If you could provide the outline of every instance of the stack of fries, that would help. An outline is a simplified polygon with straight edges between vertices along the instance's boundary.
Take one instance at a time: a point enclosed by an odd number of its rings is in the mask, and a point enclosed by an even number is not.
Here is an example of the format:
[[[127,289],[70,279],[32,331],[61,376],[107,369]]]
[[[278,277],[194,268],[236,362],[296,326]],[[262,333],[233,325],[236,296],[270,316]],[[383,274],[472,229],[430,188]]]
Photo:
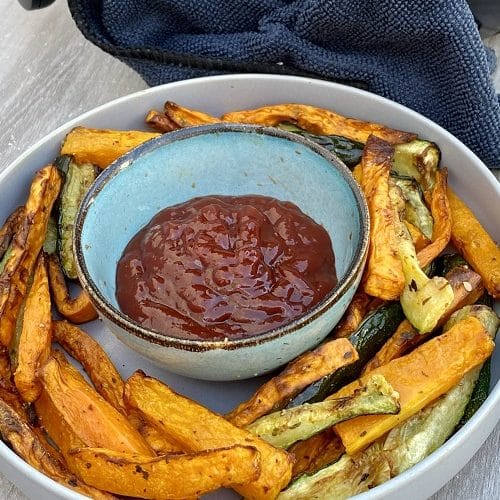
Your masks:
[[[224,121],[272,126],[291,125],[311,135],[341,137],[362,144],[362,156],[353,173],[366,194],[372,223],[369,257],[362,284],[341,322],[323,344],[292,362],[225,417],[171,390],[166,384],[138,370],[125,381],[100,345],[77,325],[98,317],[85,291],[71,298],[57,255],[57,248],[48,244],[52,213],[56,213],[65,176],[52,164],[40,169],[33,179],[26,203],[12,212],[0,230],[0,436],[29,464],[71,489],[93,498],[114,498],[113,494],[139,498],[170,499],[194,498],[226,486],[249,499],[308,498],[316,494],[341,499],[378,485],[405,469],[388,446],[388,438],[414,418],[443,410],[447,394],[469,381],[471,393],[481,367],[493,351],[498,318],[490,308],[470,306],[486,295],[497,300],[500,296],[500,251],[469,209],[446,184],[446,169],[429,169],[422,163],[415,172],[404,172],[419,184],[431,230],[406,216],[410,203],[394,179],[395,157],[406,151],[398,146],[416,144],[416,135],[342,116],[331,111],[299,104],[284,104],[226,114],[218,118],[167,101],[164,111],[150,111],[145,120],[156,132],[98,130],[79,127],[67,134],[60,155],[69,155],[76,164],[89,162],[103,169],[128,150],[155,136],[180,128]],[[404,314],[392,332],[367,351],[363,344],[370,315],[400,301]],[[427,277],[424,272],[451,242],[469,264],[455,267],[444,276]],[[320,400],[310,396],[317,388],[330,387]],[[461,396],[465,405],[471,396]]]

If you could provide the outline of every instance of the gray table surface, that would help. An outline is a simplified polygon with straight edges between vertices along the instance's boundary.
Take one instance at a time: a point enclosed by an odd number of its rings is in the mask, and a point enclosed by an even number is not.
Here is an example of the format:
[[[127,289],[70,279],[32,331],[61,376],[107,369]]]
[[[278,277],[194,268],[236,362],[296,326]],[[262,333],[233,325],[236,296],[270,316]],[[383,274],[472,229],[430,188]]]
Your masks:
[[[0,104],[2,112],[0,123],[0,171],[13,161],[19,154],[49,132],[85,111],[110,100],[147,87],[143,80],[127,67],[88,43],[76,29],[67,9],[66,2],[59,0],[51,6],[39,12],[26,12],[14,1],[0,0],[2,11],[0,19]],[[462,471],[433,496],[431,500],[500,499],[500,424]],[[2,465],[0,462],[0,499],[13,500],[26,500],[26,496],[2,474]],[[500,54],[500,35],[494,35],[498,26],[486,23],[489,30],[487,42]],[[500,71],[496,71],[495,80],[496,88],[500,90]],[[496,171],[497,179],[500,172]]]

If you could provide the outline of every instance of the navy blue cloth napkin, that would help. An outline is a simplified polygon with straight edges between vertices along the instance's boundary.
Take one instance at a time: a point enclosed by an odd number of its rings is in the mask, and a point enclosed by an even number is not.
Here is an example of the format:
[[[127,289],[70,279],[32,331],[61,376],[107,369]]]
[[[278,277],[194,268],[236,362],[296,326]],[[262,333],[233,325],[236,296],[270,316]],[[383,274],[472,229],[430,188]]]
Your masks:
[[[212,74],[254,72],[304,75],[356,85],[410,107],[440,124],[469,146],[491,168],[500,168],[500,105],[491,80],[495,59],[482,43],[472,14],[465,0],[141,0],[68,0],[69,7],[78,27],[90,41],[132,67],[151,85]]]

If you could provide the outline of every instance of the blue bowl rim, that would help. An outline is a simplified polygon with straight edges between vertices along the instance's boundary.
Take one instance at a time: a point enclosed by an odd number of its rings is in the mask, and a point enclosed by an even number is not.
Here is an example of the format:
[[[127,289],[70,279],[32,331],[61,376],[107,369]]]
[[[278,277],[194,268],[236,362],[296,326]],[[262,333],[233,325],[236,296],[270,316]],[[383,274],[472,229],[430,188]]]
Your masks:
[[[370,219],[366,199],[360,187],[345,164],[334,154],[305,137],[277,128],[254,125],[223,122],[179,129],[148,140],[118,158],[101,172],[86,194],[77,212],[73,242],[73,246],[80,283],[91,299],[100,314],[127,332],[139,338],[158,345],[192,351],[202,352],[217,349],[232,350],[264,343],[297,331],[312,322],[339,300],[363,271],[368,252],[370,228]],[[334,288],[316,306],[300,316],[285,324],[260,334],[244,338],[217,340],[203,339],[197,340],[171,336],[162,332],[143,327],[107,301],[90,275],[86,265],[82,248],[81,235],[86,216],[95,199],[109,181],[125,169],[131,167],[135,160],[152,151],[180,140],[184,140],[201,135],[228,132],[253,133],[281,138],[303,145],[324,158],[338,171],[353,193],[360,218],[360,238],[347,270]]]

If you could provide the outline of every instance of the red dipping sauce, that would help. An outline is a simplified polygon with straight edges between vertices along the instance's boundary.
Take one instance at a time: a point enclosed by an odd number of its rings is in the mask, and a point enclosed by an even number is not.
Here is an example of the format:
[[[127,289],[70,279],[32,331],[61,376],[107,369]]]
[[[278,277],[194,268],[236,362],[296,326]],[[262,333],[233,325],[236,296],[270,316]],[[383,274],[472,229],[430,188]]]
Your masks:
[[[257,335],[289,322],[312,308],[326,296],[337,283],[334,254],[329,236],[325,229],[303,213],[294,204],[259,195],[231,196],[214,195],[196,198],[161,211],[147,225],[136,234],[126,247],[118,264],[116,279],[116,295],[121,310],[141,325],[172,336],[194,339],[234,339]]]

